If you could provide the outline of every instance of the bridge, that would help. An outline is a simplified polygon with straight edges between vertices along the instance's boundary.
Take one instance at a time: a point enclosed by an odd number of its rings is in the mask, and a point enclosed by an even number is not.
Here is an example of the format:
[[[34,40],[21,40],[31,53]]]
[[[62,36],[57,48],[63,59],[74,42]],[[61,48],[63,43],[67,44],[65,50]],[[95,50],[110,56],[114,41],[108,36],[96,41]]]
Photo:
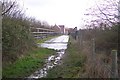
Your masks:
[[[33,34],[35,38],[42,38],[42,39],[46,37],[52,35],[56,35],[61,33],[56,32],[55,30],[44,28],[32,28],[30,29],[32,34]]]

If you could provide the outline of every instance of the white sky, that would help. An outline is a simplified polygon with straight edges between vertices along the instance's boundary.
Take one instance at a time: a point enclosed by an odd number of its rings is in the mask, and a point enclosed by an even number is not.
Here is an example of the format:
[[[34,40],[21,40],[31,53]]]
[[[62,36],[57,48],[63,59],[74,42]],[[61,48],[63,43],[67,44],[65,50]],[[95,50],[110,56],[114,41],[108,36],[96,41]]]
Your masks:
[[[38,20],[45,21],[49,22],[48,23],[48,24],[53,25],[55,24],[60,25],[65,25],[65,27],[73,28],[77,26],[78,28],[82,28],[81,27],[83,24],[82,18],[84,18],[84,14],[86,9],[92,7],[90,6],[94,6],[95,4],[95,0],[20,0],[20,3],[22,7],[24,4],[24,8],[26,11],[26,15],[34,17]]]

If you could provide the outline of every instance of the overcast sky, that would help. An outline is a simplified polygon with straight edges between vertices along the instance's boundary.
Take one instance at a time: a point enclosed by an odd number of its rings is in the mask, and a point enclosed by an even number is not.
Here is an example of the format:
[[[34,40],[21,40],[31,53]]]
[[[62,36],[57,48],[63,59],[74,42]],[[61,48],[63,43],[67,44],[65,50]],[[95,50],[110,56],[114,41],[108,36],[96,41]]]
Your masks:
[[[70,28],[72,27],[76,27],[76,26],[80,28],[83,24],[82,18],[84,18],[84,14],[86,9],[92,7],[90,6],[94,6],[95,4],[95,0],[20,0],[21,7],[22,6],[24,6],[25,11],[26,9],[26,14],[29,16],[35,17],[37,19],[42,21],[46,21],[49,23],[47,24],[54,25],[54,24],[61,25],[65,25],[65,26]]]

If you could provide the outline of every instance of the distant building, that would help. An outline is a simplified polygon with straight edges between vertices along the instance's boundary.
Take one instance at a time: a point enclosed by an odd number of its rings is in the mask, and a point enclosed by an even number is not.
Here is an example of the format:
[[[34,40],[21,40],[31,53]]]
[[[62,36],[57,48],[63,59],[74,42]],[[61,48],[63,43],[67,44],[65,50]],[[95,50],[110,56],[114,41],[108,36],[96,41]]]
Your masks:
[[[63,25],[59,25],[59,26],[61,29],[61,33],[64,34],[65,34],[65,26]]]
[[[65,34],[68,34],[69,28],[65,28]]]
[[[68,28],[68,34],[71,34],[76,32],[77,31],[77,27],[73,28]]]
[[[68,34],[71,34],[73,32],[73,28],[68,28]]]
[[[55,24],[52,28],[54,30],[56,31],[54,32],[61,33],[61,28]]]
[[[52,29],[56,31],[55,32],[63,34],[68,34],[68,30],[70,29],[64,27],[66,26],[63,25],[58,25],[54,24],[56,25],[52,26]]]

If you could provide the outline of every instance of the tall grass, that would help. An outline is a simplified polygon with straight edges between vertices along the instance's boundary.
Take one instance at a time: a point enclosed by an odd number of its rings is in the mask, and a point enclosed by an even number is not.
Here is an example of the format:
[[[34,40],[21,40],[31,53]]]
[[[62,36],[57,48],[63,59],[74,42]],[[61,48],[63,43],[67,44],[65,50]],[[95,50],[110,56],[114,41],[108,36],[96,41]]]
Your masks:
[[[119,32],[118,34],[119,28],[118,30],[119,25],[115,25],[110,28],[100,29],[99,27],[97,28],[80,30],[79,34],[78,37],[79,35],[78,43],[83,45],[80,45],[80,49],[83,51],[81,52],[87,56],[85,66],[85,74],[84,72],[83,77],[94,78],[110,78],[111,76],[110,77],[111,69],[111,50],[115,49],[118,50],[120,49],[118,49],[119,41],[118,43],[119,38],[118,36]],[[95,53],[93,56],[94,51],[93,53],[93,44],[92,40],[94,37],[95,41],[94,43],[95,45],[94,50],[95,48]],[[118,56],[119,58],[119,53]],[[81,37],[82,35],[82,39]]]
[[[87,59],[86,57],[85,67],[85,71],[82,75],[83,78],[110,78],[110,74],[111,70],[109,69],[111,69],[110,65],[110,61],[108,62],[107,62],[109,59],[109,57],[107,56],[102,52],[98,54],[96,53],[94,57],[93,57],[91,49],[91,46],[88,46],[92,43],[88,42],[84,42],[84,44],[82,52],[85,56],[86,54]]]

